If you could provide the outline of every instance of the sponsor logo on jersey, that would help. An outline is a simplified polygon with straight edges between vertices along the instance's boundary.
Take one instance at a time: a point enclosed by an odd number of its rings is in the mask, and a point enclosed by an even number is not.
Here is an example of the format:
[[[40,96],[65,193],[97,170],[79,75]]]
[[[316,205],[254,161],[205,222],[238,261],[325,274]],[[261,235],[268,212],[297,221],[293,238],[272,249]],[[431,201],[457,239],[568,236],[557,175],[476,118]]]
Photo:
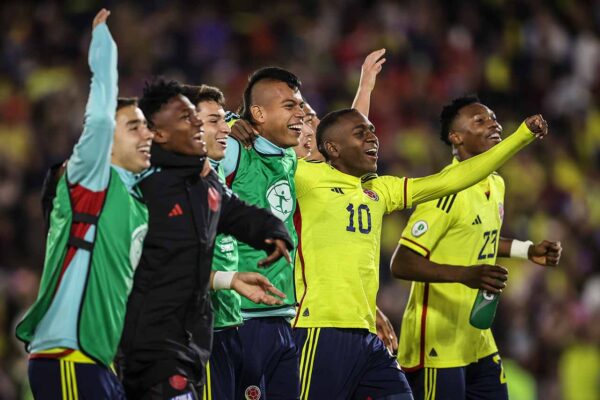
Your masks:
[[[303,317],[307,317],[310,316],[309,310],[310,309],[306,308],[302,315]]]
[[[411,232],[414,237],[419,237],[428,231],[428,224],[423,220],[418,220],[413,226]]]
[[[373,191],[369,189],[363,189],[364,194],[366,194],[370,199],[374,201],[378,201],[379,199],[379,197],[376,192]]]
[[[245,396],[246,400],[257,400],[261,399],[261,392],[260,388],[254,385],[250,385],[252,386],[247,387],[245,391]]]
[[[284,222],[289,217],[292,211],[294,203],[289,184],[286,180],[280,180],[272,185],[267,191],[266,197],[271,209],[272,213]]]

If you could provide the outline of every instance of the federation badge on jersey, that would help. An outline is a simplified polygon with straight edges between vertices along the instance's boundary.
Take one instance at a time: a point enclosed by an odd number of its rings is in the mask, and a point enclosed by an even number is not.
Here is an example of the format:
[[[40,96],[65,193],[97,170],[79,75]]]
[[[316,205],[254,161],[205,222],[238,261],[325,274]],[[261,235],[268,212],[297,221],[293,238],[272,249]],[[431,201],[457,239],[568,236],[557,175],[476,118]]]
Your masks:
[[[503,221],[504,215],[504,207],[502,202],[499,202],[498,205],[498,209],[500,220]]]
[[[291,194],[289,183],[284,180],[280,180],[272,185],[267,191],[266,197],[269,203],[270,207],[272,213],[281,220],[285,221],[292,212],[294,204],[294,200]]]
[[[416,222],[415,222],[412,228],[411,232],[414,237],[419,237],[428,231],[428,225],[425,220],[420,220]]]
[[[364,194],[366,194],[370,199],[374,201],[378,201],[379,199],[377,193],[369,189],[363,189]]]
[[[257,400],[261,399],[261,392],[260,388],[254,385],[250,385],[252,386],[247,387],[245,391],[245,396],[246,400]]]

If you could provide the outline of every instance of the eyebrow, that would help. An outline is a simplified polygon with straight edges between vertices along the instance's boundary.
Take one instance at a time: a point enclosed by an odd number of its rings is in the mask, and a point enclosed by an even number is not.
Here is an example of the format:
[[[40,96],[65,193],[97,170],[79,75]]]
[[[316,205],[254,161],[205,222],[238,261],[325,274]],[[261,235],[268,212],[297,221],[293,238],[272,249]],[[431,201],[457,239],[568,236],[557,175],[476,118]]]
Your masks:
[[[142,123],[142,120],[140,119],[132,119],[134,120],[130,120],[126,122],[126,125],[133,125],[137,124]]]

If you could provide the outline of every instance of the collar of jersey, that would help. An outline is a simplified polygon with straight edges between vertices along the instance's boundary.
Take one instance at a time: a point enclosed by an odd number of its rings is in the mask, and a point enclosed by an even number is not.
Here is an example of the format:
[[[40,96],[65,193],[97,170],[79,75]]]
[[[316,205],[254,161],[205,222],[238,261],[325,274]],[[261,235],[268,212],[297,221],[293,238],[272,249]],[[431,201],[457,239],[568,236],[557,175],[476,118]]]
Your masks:
[[[343,172],[337,169],[330,164],[328,162],[326,165],[334,171],[349,183],[350,183],[356,186],[362,186],[362,177],[357,177]]]
[[[112,164],[112,167],[116,170],[120,177],[123,183],[125,184],[128,191],[131,192],[134,185],[137,184],[138,180],[135,174],[123,168],[116,165]]]
[[[219,161],[214,160],[209,158],[209,162],[212,168],[216,170],[217,169],[219,165]]]
[[[258,136],[254,143],[254,147],[257,152],[267,155],[278,155],[283,156],[285,153],[284,149],[274,144],[262,136]]]

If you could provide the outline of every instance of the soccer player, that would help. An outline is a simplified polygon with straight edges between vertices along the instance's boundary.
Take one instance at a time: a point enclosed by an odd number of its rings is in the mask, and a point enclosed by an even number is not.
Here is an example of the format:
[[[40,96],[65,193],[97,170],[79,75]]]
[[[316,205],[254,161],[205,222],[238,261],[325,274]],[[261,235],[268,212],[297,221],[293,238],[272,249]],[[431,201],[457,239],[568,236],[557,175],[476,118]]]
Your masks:
[[[121,344],[124,361],[124,384],[129,399],[169,399],[175,397],[196,398],[198,386],[203,384],[204,366],[209,358],[212,339],[212,316],[208,288],[217,290],[232,288],[252,301],[274,305],[282,302],[268,293],[285,296],[260,274],[217,271],[210,271],[216,233],[231,234],[255,247],[271,253],[269,256],[255,262],[266,266],[282,257],[289,259],[287,248],[292,248],[292,241],[281,221],[265,210],[244,203],[222,184],[206,160],[206,147],[203,138],[203,122],[198,118],[194,105],[182,94],[183,89],[177,82],[158,80],[146,86],[139,104],[148,119],[150,129],[154,132],[152,166],[144,175],[140,185],[149,213],[149,228],[129,299]]]
[[[16,328],[17,337],[26,343],[30,354],[29,377],[33,395],[39,399],[74,398],[107,399],[125,399],[123,389],[111,368],[123,326],[127,298],[147,228],[147,210],[133,176],[149,166],[152,133],[147,129],[145,118],[133,99],[117,99],[117,49],[105,22],[111,13],[103,8],[94,18],[89,60],[92,76],[83,132],[64,168],[57,171],[58,182],[50,190],[55,191],[43,273],[37,300]]]
[[[363,114],[352,108],[330,113],[322,119],[317,131],[317,147],[328,162],[311,162],[300,160],[295,178],[298,207],[296,222],[299,243],[296,260],[296,288],[300,302],[294,325],[295,340],[302,353],[300,365],[302,386],[301,399],[346,398],[411,399],[410,388],[397,362],[375,334],[376,297],[378,289],[381,223],[384,214],[455,193],[481,180],[533,139],[535,134],[543,137],[548,129],[541,116],[529,117],[512,136],[491,150],[429,177],[410,179],[376,175],[378,142],[374,127]]]
[[[214,318],[214,329],[212,350],[209,362],[206,369],[206,383],[203,389],[204,400],[219,399],[234,399],[236,386],[241,370],[242,357],[241,344],[237,328],[244,322],[241,315],[241,297],[236,291],[212,291],[211,296]],[[224,158],[227,145],[227,139],[231,131],[224,108],[225,104],[225,97],[217,87],[203,86],[185,86],[184,94],[196,107],[198,116],[203,122],[204,133],[209,161],[223,182],[225,178],[220,162]],[[237,241],[233,236],[221,234],[216,237],[212,267],[213,271],[238,271],[238,262]]]
[[[492,173],[476,184],[458,193],[419,205],[410,218],[391,263],[392,273],[397,278],[414,281],[402,322],[398,360],[407,373],[407,377],[416,399],[508,399],[507,387],[497,347],[490,329],[478,329],[470,324],[469,319],[479,289],[499,294],[505,286],[508,271],[495,263],[496,257],[521,257],[542,265],[554,266],[558,264],[562,248],[559,242],[543,241],[537,244],[499,237],[504,214],[504,180],[496,173]],[[480,102],[476,96],[456,98],[441,111],[441,139],[451,147],[455,157],[451,165],[457,165],[479,154],[487,152],[501,141],[502,127],[497,120],[494,112]]]

